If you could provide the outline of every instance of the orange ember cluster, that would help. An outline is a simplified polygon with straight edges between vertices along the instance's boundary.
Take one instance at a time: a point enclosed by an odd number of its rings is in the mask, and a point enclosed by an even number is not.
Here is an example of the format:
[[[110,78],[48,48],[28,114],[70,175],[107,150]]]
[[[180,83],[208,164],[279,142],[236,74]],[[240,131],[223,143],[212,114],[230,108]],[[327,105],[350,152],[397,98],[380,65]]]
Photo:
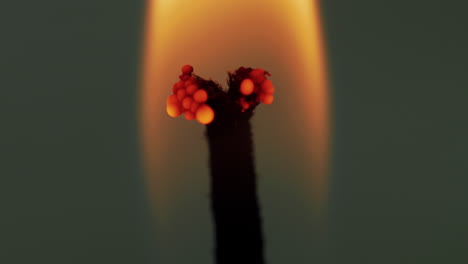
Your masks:
[[[271,76],[268,72],[262,69],[256,69],[240,67],[235,73],[229,73],[231,80],[229,83],[230,87],[228,92],[226,93],[219,89],[217,91],[200,86],[206,86],[206,81],[192,74],[194,68],[190,65],[184,65],[182,68],[182,75],[178,75],[180,80],[173,85],[172,94],[166,99],[166,108],[168,115],[175,118],[184,113],[186,120],[192,120],[196,119],[199,123],[207,125],[211,123],[215,117],[215,113],[212,107],[206,103],[211,99],[219,97],[219,93],[222,93],[240,106],[242,112],[249,110],[253,110],[260,102],[267,104],[273,103],[275,89],[271,81],[267,79],[266,75]]]
[[[192,120],[196,119],[200,124],[208,124],[212,122],[214,118],[214,112],[212,108],[206,104],[205,104],[208,99],[208,92],[198,86],[196,78],[192,76],[193,67],[189,65],[182,66],[182,75],[178,76],[180,80],[173,85],[172,91],[172,95],[169,96],[166,101],[166,108],[168,115],[175,118],[182,114],[188,120]]]
[[[272,75],[262,69],[258,69],[254,69],[249,72],[246,78],[243,79],[240,85],[240,92],[242,95],[239,100],[239,104],[240,103],[244,111],[250,108],[256,106],[260,102],[267,104],[272,104],[274,100],[274,95],[275,89],[271,81],[267,79],[265,75],[271,76]],[[240,68],[240,70],[245,70],[245,68]]]

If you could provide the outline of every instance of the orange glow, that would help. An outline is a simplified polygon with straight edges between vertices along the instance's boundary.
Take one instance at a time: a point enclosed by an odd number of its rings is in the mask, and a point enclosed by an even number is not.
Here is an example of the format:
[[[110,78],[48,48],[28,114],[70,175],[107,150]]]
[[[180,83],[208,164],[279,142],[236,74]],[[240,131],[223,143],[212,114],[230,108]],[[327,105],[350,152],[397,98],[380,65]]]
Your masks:
[[[177,90],[177,94],[176,92],[177,98],[180,102],[181,101],[184,99],[187,93],[185,89],[184,89]]]
[[[321,21],[319,11],[319,5],[318,0],[309,1],[307,0],[297,0],[294,10],[296,14],[291,21],[297,37],[297,47],[299,53],[296,58],[298,64],[304,66],[297,68],[298,87],[311,87],[308,89],[302,89],[305,93],[300,97],[304,106],[311,110],[303,112],[305,120],[309,120],[306,124],[305,130],[313,133],[309,133],[311,147],[310,151],[312,161],[311,166],[316,175],[312,180],[313,185],[314,199],[319,206],[323,206],[325,202],[327,193],[329,157],[330,153],[329,148],[330,131],[329,126],[329,108],[327,68],[325,56],[326,52],[324,47]]]
[[[272,80],[266,80],[261,83],[261,88],[264,93],[269,94],[273,94],[275,91],[275,89],[271,81]]]
[[[179,81],[173,85],[173,90],[172,90],[174,94],[178,91],[176,90],[183,89],[184,87],[184,81],[181,80]]]
[[[195,92],[198,88],[199,87],[195,84],[193,84],[189,85],[186,89],[187,93],[190,95],[194,94]]]
[[[166,103],[167,105],[172,104],[177,104],[178,102],[177,96],[175,95],[171,95],[167,98]]]
[[[190,109],[192,102],[193,101],[192,98],[188,97],[185,97],[182,102],[182,105],[184,109]]]
[[[184,65],[182,68],[182,73],[185,75],[190,75],[193,71],[193,67],[190,65]]]
[[[219,1],[215,0],[186,1],[180,0],[147,0],[146,9],[140,102],[140,122],[144,163],[150,192],[159,207],[164,206],[165,192],[170,192],[170,182],[174,180],[164,176],[170,170],[169,159],[166,154],[174,134],[171,123],[164,110],[164,103],[171,89],[184,91],[189,94],[188,87],[181,81],[174,86],[174,77],[180,74],[180,66],[189,63],[194,66],[196,75],[217,80],[225,87],[226,71],[236,69],[241,66],[263,68],[273,73],[272,80],[275,85],[277,101],[267,109],[257,109],[256,120],[256,134],[260,137],[270,132],[261,130],[262,126],[272,130],[277,128],[279,123],[290,122],[291,131],[300,131],[292,137],[302,140],[301,147],[305,149],[303,156],[309,159],[300,165],[313,201],[320,205],[325,203],[328,190],[327,183],[330,138],[329,117],[328,78],[319,12],[318,0],[234,0]],[[276,114],[275,118],[278,122],[274,124],[270,121],[266,124],[258,117],[263,114]],[[249,77],[258,85],[263,82],[259,69]],[[197,107],[192,104],[190,110],[195,113]],[[186,96],[180,91],[180,101]],[[177,113],[176,109],[171,107],[170,112]],[[292,101],[294,105],[286,105]]]
[[[269,105],[267,104],[272,104],[274,100],[274,96],[270,94],[266,94],[261,96],[261,100],[263,103]]]
[[[244,95],[249,95],[253,93],[254,89],[254,84],[252,80],[248,78],[247,78],[243,80],[240,86],[240,92]]]
[[[176,117],[177,117],[181,114],[181,110],[179,106],[177,104],[169,103],[166,108],[167,112],[168,115],[175,118]]]
[[[198,103],[203,103],[207,101],[208,97],[208,95],[206,91],[202,89],[200,89],[195,92],[193,96],[195,102],[196,101]]]
[[[190,108],[190,111],[195,113],[199,106],[199,103],[198,103],[194,101],[193,101]]]
[[[252,80],[257,84],[261,84],[266,78],[264,74],[265,71],[262,69],[253,69],[255,70],[251,71],[249,75]]]
[[[205,104],[202,104],[198,109],[196,113],[196,117],[198,122],[205,125],[210,123],[213,121],[214,117],[214,113],[213,109],[209,106]]]
[[[193,112],[189,111],[185,111],[184,114],[185,119],[190,121],[191,120],[195,119],[195,114]]]

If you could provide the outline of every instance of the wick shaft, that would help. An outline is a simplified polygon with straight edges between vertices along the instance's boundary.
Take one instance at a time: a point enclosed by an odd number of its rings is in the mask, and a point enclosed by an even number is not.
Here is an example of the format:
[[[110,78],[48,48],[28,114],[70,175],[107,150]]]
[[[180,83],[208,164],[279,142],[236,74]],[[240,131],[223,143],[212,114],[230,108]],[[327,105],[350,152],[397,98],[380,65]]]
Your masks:
[[[256,175],[254,166],[253,145],[250,121],[251,113],[242,113],[238,115],[219,117],[212,124],[208,125],[206,133],[209,143],[211,175],[211,193],[212,211],[215,224],[216,242],[216,264],[242,263],[251,264],[264,264],[262,227],[257,196]]]

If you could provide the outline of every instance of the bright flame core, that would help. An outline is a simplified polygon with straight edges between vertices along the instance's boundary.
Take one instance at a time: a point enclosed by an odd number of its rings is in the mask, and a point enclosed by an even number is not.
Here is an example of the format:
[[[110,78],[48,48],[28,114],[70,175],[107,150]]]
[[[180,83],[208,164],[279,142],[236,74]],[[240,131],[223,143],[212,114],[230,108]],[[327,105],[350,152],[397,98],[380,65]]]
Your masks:
[[[303,166],[310,166],[310,183],[315,201],[323,205],[327,191],[327,182],[329,151],[329,108],[327,76],[324,50],[318,6],[318,0],[279,0],[275,1],[263,0],[227,0],[223,1],[209,0],[190,1],[174,0],[147,0],[147,10],[145,27],[141,97],[141,128],[144,165],[150,192],[153,196],[163,194],[168,184],[168,180],[161,176],[168,161],[163,150],[168,148],[169,129],[164,126],[166,115],[164,99],[170,94],[170,90],[180,71],[180,66],[188,63],[194,66],[197,75],[221,82],[226,79],[226,70],[234,70],[241,66],[268,69],[273,75],[272,79],[278,91],[273,106],[289,93],[293,93],[301,110],[300,114],[303,121],[303,139],[311,162]],[[293,76],[292,81],[281,87],[282,76]],[[151,197],[162,205],[163,197]]]

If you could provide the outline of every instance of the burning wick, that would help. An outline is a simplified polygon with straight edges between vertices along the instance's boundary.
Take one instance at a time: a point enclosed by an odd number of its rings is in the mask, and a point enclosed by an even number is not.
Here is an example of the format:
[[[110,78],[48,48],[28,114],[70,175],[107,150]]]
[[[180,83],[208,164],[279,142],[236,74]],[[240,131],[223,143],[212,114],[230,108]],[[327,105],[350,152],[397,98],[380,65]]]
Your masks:
[[[265,75],[272,76],[262,69],[254,69],[241,67],[234,72],[228,72],[228,82],[229,88],[226,92],[216,83],[211,80],[205,80],[193,74],[193,67],[189,65],[184,65],[179,80],[173,85],[172,94],[167,99],[167,114],[172,117],[177,117],[183,113],[187,120],[197,119],[199,123],[206,125],[206,134],[210,150],[211,202],[215,227],[216,243],[216,264],[246,263],[253,264],[264,264],[262,227],[257,196],[256,178],[253,154],[253,144],[250,120],[253,115],[253,111],[260,103],[269,104],[273,102],[275,89],[271,81],[267,79]]]
[[[271,81],[267,79],[265,75],[272,76],[262,69],[254,69],[241,67],[234,73],[229,73],[230,81],[230,88],[226,93],[215,83],[211,81],[207,81],[193,74],[193,67],[189,65],[182,66],[182,73],[179,77],[180,80],[173,85],[172,94],[166,99],[166,108],[168,115],[175,118],[183,113],[187,120],[192,120],[196,118],[199,123],[206,125],[211,123],[215,117],[215,112],[211,106],[209,101],[213,102],[217,98],[223,93],[228,96],[241,107],[240,111],[244,112],[248,110],[252,110],[261,102],[265,104],[271,104],[274,99],[273,95],[275,90]],[[235,83],[236,87],[231,86]]]

